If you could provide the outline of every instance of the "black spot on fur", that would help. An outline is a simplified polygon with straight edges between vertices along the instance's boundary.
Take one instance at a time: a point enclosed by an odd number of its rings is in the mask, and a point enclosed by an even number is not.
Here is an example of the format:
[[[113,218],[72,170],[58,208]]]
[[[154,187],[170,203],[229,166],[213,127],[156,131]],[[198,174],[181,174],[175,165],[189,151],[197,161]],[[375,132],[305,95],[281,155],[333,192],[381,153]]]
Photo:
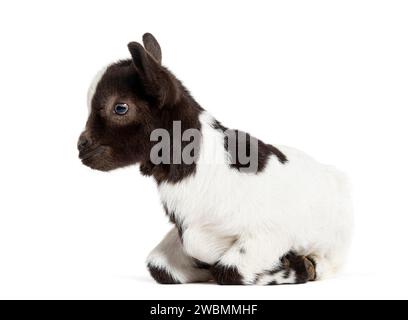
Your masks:
[[[285,267],[281,265],[282,266],[277,267],[274,269],[268,271],[267,273],[270,275],[274,275],[286,269],[285,268]]]
[[[182,241],[183,231],[183,227],[182,222],[181,222],[177,219],[174,211],[170,211],[164,203],[163,206],[166,214],[169,218],[169,221],[175,225],[178,231],[179,236]]]
[[[212,122],[212,127],[217,130],[220,130],[224,132],[227,130],[228,130],[228,128],[222,125],[221,122],[217,121],[219,120],[214,120],[213,124]]]
[[[239,253],[243,255],[246,254],[246,249],[242,247],[239,249]]]
[[[243,284],[242,279],[242,277],[236,267],[233,267],[225,266],[219,263],[217,263],[211,267],[210,270],[215,280],[218,284],[225,285],[238,285]]]
[[[230,130],[221,124],[219,121],[215,120],[212,125],[213,128],[223,132],[225,136],[224,141],[224,147],[226,151],[230,153],[231,162],[230,167],[238,170],[245,169],[249,169],[245,172],[254,173],[262,172],[266,166],[270,156],[276,156],[280,163],[285,164],[288,160],[286,156],[277,148],[258,139],[253,137],[249,134],[238,130]],[[255,166],[249,162],[245,163],[238,155],[238,150],[246,150],[246,156],[257,160],[257,164]],[[257,149],[257,154],[252,154],[250,153]],[[240,140],[239,136],[243,137]]]
[[[288,269],[284,271],[283,277],[284,279],[288,279],[290,275],[290,269]]]
[[[148,268],[151,275],[158,283],[163,284],[179,284],[180,282],[173,277],[168,271],[162,268],[154,266],[150,264],[148,264]]]
[[[196,268],[201,269],[210,269],[211,267],[211,265],[198,259],[194,258],[193,257],[194,263]]]

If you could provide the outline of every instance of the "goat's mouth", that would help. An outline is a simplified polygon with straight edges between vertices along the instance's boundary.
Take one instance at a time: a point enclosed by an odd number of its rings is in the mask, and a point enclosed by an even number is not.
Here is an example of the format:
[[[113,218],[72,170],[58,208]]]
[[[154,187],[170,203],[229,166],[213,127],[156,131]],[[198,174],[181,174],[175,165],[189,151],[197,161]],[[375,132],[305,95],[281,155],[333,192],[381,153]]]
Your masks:
[[[81,160],[82,164],[95,170],[102,171],[109,171],[114,169],[117,167],[111,155],[111,152],[109,147],[105,145],[100,145],[98,146],[92,147],[79,153],[79,157]]]
[[[99,145],[85,150],[81,150],[79,153],[79,158],[83,161],[95,156],[100,155],[104,150],[104,149],[102,145]]]

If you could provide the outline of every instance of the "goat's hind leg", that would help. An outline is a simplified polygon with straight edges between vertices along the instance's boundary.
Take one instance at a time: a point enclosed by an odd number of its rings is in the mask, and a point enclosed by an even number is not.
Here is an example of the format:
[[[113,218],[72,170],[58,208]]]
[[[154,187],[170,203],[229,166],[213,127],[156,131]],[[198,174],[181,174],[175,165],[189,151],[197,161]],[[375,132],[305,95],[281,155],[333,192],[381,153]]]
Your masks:
[[[305,283],[309,281],[314,281],[316,278],[316,266],[314,261],[312,258],[300,255],[296,255],[294,252],[290,252],[281,258],[281,262],[279,266],[272,269],[259,274],[254,284],[261,285],[267,285],[290,284],[298,284]]]
[[[152,276],[158,283],[167,284],[173,284],[197,282],[202,282],[210,280],[212,278],[207,266],[187,255],[184,250],[177,228],[175,226],[156,247],[149,255],[147,259],[147,266]]]

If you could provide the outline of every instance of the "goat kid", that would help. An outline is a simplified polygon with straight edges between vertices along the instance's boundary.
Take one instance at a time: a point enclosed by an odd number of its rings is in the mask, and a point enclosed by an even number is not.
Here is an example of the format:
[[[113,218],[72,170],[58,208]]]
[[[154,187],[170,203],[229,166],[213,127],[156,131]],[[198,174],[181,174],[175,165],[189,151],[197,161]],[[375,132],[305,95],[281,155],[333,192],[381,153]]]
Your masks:
[[[174,227],[148,256],[147,264],[153,278],[160,283],[180,283],[214,281],[220,284],[263,284],[302,283],[331,275],[343,265],[351,237],[352,221],[351,201],[346,176],[332,167],[321,164],[299,150],[283,146],[275,147],[238,130],[228,130],[199,105],[176,77],[162,65],[161,49],[156,39],[148,33],[143,36],[143,46],[137,42],[128,43],[131,59],[113,63],[99,72],[89,91],[89,114],[85,131],[81,134],[78,142],[79,156],[83,164],[97,170],[106,171],[138,163],[142,174],[152,176],[156,181],[164,209]],[[164,130],[170,134],[161,150],[157,150],[158,139],[157,130]],[[176,161],[176,154],[188,150],[194,161]],[[250,163],[244,160],[250,150]],[[186,132],[195,132],[200,134],[190,134],[184,139]],[[179,144],[174,143],[182,136]],[[241,150],[245,150],[243,158]]]

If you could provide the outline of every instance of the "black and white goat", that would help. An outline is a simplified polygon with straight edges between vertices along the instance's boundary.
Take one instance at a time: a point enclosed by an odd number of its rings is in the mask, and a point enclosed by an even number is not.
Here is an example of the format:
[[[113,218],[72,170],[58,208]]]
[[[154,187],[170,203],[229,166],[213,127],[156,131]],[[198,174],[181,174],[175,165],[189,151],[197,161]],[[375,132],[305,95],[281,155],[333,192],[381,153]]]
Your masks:
[[[79,156],[84,164],[94,169],[105,171],[138,163],[143,174],[153,176],[157,183],[162,203],[168,216],[175,226],[149,255],[147,262],[151,274],[159,283],[182,283],[214,280],[221,284],[266,284],[301,283],[330,275],[342,266],[350,241],[352,225],[352,212],[347,180],[344,175],[332,167],[319,163],[301,151],[283,146],[275,147],[236,130],[227,130],[195,101],[179,80],[161,64],[161,48],[152,34],[144,34],[143,45],[132,41],[128,46],[132,58],[111,64],[99,73],[89,91],[89,117],[85,129],[78,141]],[[160,129],[169,133],[167,144],[171,151],[165,163],[156,160],[163,156],[164,147],[154,160],[152,154],[158,143],[152,136]],[[195,161],[176,161],[175,151],[184,152],[194,140],[196,148],[189,150]],[[239,149],[250,149],[251,164],[241,159]],[[189,134],[185,139],[184,134],[192,130],[200,135]],[[238,140],[228,138],[236,133]],[[181,143],[176,143],[176,135]]]

